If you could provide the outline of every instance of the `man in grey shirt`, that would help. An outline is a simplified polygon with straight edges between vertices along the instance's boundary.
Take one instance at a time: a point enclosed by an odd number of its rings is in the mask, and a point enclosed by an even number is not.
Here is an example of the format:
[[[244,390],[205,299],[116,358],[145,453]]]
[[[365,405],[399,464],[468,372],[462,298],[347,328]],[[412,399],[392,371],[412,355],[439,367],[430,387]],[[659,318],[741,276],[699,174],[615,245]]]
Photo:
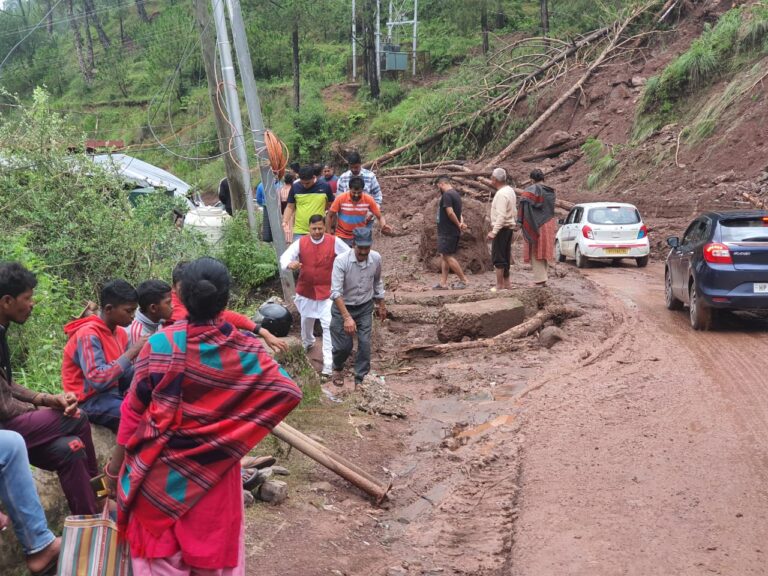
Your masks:
[[[361,382],[370,370],[372,319],[375,303],[380,320],[386,319],[386,310],[384,300],[384,287],[381,275],[382,271],[381,256],[378,252],[371,250],[372,240],[372,232],[369,228],[361,227],[353,230],[353,250],[338,256],[334,262],[332,277],[331,297],[333,301],[331,326],[333,367],[333,382],[336,386],[344,387],[343,368],[353,349],[353,335],[357,332],[358,348],[354,371],[355,388]]]

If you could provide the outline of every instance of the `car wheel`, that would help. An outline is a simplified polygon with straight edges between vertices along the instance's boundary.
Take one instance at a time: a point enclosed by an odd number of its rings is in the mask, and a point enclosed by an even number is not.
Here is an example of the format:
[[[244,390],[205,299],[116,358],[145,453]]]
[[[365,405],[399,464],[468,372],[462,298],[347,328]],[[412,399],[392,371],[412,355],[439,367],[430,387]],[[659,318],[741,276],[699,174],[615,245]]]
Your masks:
[[[637,268],[642,268],[646,267],[649,261],[649,256],[647,255],[645,256],[636,258]]]
[[[710,329],[712,321],[712,309],[707,306],[702,300],[697,288],[695,280],[691,284],[689,291],[689,302],[690,324],[694,330],[706,330]]]
[[[588,264],[588,259],[582,255],[578,244],[575,248],[575,261],[577,268],[585,268]]]
[[[561,262],[561,263],[566,261],[566,257],[565,256],[561,251],[560,242],[556,240],[555,245],[555,258],[557,262]]]
[[[667,269],[665,272],[665,300],[666,308],[670,310],[678,310],[682,309],[682,302],[674,296],[672,285],[672,279],[671,272]]]

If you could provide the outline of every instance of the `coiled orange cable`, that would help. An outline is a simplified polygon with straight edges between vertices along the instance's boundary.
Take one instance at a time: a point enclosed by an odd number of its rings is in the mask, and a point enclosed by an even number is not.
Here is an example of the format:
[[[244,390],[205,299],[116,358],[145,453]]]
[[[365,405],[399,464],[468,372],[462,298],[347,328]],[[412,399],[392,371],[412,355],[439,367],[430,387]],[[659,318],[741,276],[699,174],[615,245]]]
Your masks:
[[[270,130],[265,130],[265,143],[272,170],[277,176],[279,180],[283,180],[289,160],[289,152],[287,146]]]

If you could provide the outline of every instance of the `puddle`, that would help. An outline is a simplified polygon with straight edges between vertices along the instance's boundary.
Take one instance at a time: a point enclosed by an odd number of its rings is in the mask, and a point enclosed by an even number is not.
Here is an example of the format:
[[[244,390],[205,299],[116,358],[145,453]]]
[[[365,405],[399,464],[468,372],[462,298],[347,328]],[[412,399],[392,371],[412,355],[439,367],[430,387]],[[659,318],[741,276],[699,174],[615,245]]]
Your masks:
[[[510,425],[514,422],[514,415],[501,415],[491,420],[472,428],[466,429],[457,434],[458,438],[478,436],[493,428],[497,428],[501,426]]]

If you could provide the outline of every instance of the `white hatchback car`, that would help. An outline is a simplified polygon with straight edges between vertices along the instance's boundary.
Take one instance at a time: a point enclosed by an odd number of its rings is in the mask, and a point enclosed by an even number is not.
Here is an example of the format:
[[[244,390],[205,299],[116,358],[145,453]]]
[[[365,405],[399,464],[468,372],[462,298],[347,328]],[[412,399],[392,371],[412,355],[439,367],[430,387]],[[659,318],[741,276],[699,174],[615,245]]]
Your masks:
[[[639,268],[648,264],[650,249],[647,228],[643,222],[639,212],[633,204],[596,202],[575,205],[564,220],[556,236],[555,251],[557,260],[562,263],[568,258],[575,258],[577,268],[584,268],[590,259],[606,259],[619,260],[623,258],[634,258]]]

